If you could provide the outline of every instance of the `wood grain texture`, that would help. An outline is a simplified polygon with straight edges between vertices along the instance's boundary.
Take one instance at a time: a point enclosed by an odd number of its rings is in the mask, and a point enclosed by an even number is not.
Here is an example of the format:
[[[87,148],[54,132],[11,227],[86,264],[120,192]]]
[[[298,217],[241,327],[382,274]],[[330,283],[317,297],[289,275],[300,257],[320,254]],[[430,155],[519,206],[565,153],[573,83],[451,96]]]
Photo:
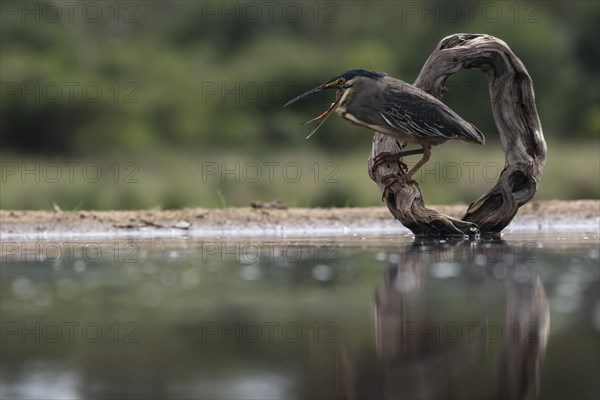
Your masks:
[[[385,186],[391,182],[382,178],[391,174],[403,176],[404,172],[396,165],[389,163],[380,165],[372,174],[373,159],[382,152],[397,153],[406,145],[397,139],[375,132],[371,154],[368,161],[369,174],[385,195],[385,202],[392,215],[417,235],[435,235],[490,233],[498,233],[510,223],[520,207],[529,201],[534,195],[543,170],[546,153],[546,146],[535,103],[534,92],[531,78],[522,62],[502,40],[492,36],[481,34],[454,34],[441,40],[424,65],[413,85],[438,98],[443,96],[447,78],[461,69],[478,69],[487,76],[493,115],[505,156],[505,166],[495,186],[469,206],[462,220],[449,217],[424,206],[423,194],[416,183],[392,183],[385,192]]]

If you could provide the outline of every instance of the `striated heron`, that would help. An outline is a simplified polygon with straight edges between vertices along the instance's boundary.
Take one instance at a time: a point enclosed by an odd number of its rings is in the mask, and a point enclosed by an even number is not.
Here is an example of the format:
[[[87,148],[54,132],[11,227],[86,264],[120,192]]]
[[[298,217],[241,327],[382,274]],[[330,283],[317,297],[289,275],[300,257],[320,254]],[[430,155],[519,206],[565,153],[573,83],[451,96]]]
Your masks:
[[[323,84],[298,96],[287,103],[286,107],[314,93],[332,89],[336,90],[336,99],[325,112],[305,123],[319,121],[307,138],[313,134],[334,111],[349,122],[407,142],[420,145],[421,149],[400,152],[396,154],[382,153],[373,160],[372,173],[382,162],[397,161],[406,172],[407,166],[400,161],[401,157],[417,154],[423,154],[421,160],[400,180],[407,181],[429,160],[431,146],[440,144],[450,139],[462,140],[483,145],[485,141],[483,134],[474,126],[466,121],[439,100],[414,86],[386,74],[360,69],[352,69],[335,76]]]

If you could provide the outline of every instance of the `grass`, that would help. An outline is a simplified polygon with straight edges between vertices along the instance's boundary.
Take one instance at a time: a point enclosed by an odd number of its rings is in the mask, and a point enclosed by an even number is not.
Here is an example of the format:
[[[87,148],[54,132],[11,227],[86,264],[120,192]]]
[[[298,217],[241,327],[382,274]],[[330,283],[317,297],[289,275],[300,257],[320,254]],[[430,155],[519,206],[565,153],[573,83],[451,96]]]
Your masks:
[[[2,153],[2,190],[0,194],[0,207],[4,209],[53,209],[57,206],[64,210],[95,209],[164,209],[188,207],[231,207],[248,206],[254,201],[268,202],[278,199],[293,207],[347,207],[382,205],[380,192],[368,176],[366,162],[370,148],[361,153],[340,155],[309,152],[290,152],[274,158],[255,158],[242,154],[194,154],[169,151],[136,157],[118,156],[99,159],[65,159],[25,158]],[[463,143],[449,143],[434,149],[431,160],[416,176],[428,204],[471,203],[492,186],[505,163],[499,145],[491,143],[483,148]],[[600,166],[598,146],[587,143],[570,143],[550,142],[547,161],[536,199],[561,199],[600,198]],[[414,163],[418,158],[413,158],[408,161]]]

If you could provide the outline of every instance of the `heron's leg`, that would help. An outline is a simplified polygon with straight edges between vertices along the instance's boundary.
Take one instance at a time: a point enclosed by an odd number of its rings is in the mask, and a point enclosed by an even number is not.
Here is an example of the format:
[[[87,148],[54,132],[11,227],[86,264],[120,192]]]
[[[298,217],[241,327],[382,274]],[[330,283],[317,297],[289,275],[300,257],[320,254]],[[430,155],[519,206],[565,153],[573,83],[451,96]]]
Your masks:
[[[398,154],[394,154],[387,152],[382,152],[377,155],[373,160],[373,164],[371,170],[372,175],[375,176],[375,170],[382,164],[389,162],[397,162],[402,171],[407,171],[408,169],[407,165],[404,162],[400,161],[400,157]]]
[[[431,154],[431,146],[427,145],[422,145],[422,148],[423,156],[419,162],[407,173],[407,177],[411,178],[430,158]]]
[[[422,147],[421,149],[417,149],[406,151],[401,152],[396,154],[398,157],[402,157],[411,155],[420,154],[424,152],[424,150]]]
[[[408,169],[407,165],[402,161],[400,159],[407,156],[424,153],[424,149],[414,149],[416,150],[402,151],[394,154],[387,152],[383,152],[378,154],[373,160],[373,164],[371,170],[373,176],[375,176],[375,169],[380,165],[387,162],[397,162],[402,171],[406,172]]]
[[[430,150],[430,146],[421,144],[422,148],[413,150],[405,151],[393,154],[386,152],[378,154],[373,160],[372,173],[375,177],[375,169],[381,164],[387,162],[394,161],[398,162],[400,167],[403,172],[408,170],[406,164],[399,159],[406,156],[420,154],[424,154],[421,159],[406,175],[402,176],[395,174],[386,175],[381,178],[381,182],[384,182],[389,179],[393,180],[384,186],[384,190],[382,196],[382,200],[384,200],[386,195],[394,183],[409,184],[407,183],[418,184],[412,177],[416,171],[422,167],[429,159],[431,154]]]

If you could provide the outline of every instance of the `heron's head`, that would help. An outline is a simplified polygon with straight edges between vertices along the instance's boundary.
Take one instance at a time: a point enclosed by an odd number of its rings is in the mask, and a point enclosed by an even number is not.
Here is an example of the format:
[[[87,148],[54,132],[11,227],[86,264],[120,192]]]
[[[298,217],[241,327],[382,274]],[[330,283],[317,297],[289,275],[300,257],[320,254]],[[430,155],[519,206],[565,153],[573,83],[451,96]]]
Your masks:
[[[340,74],[330,79],[326,82],[300,95],[286,103],[283,107],[286,107],[315,93],[327,90],[336,89],[336,99],[326,111],[320,115],[304,123],[308,123],[318,120],[320,121],[308,136],[307,138],[311,136],[323,123],[334,110],[339,103],[345,91],[351,87],[358,81],[363,80],[367,83],[371,81],[377,80],[387,75],[385,74],[362,69],[351,69]]]
[[[316,87],[300,95],[286,103],[284,107],[286,107],[315,93],[327,90],[334,89],[341,92],[350,87],[358,80],[377,80],[387,75],[385,74],[362,69],[351,69],[333,77],[323,84]]]

